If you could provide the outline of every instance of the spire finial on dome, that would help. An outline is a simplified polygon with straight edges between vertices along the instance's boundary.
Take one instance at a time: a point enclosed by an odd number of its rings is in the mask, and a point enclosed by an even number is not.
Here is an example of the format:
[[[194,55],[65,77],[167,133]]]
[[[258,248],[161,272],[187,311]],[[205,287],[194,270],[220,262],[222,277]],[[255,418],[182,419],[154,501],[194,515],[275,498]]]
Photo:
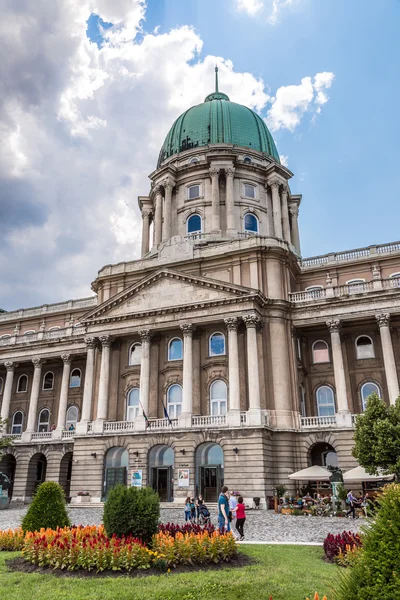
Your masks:
[[[229,97],[225,94],[221,92],[219,92],[218,77],[218,67],[216,64],[215,69],[215,91],[207,96],[203,102],[207,102],[215,100],[222,100],[229,101]]]
[[[218,67],[216,64],[215,69],[215,92],[217,93],[219,92],[218,85]]]

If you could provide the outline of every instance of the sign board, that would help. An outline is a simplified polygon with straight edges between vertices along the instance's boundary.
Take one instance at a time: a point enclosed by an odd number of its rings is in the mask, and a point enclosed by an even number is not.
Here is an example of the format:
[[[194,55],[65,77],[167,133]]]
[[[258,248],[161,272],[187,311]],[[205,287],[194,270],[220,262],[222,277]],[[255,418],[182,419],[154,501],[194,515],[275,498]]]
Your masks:
[[[132,471],[131,484],[132,487],[142,487],[142,476],[143,472],[140,468],[140,470],[134,470]]]
[[[189,486],[189,469],[179,469],[178,472],[178,487],[183,488],[188,488]]]

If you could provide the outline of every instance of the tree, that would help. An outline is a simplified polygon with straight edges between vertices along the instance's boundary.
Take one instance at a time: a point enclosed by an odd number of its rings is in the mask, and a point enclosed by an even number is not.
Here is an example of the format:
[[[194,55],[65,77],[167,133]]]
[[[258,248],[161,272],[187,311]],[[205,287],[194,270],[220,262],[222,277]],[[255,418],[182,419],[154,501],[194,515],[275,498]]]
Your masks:
[[[3,455],[2,450],[2,449],[6,448],[12,445],[12,441],[10,438],[6,437],[2,437],[0,436],[0,461]],[[2,431],[6,431],[6,427],[7,421],[1,420],[0,418],[0,435],[1,433]]]
[[[24,532],[31,531],[31,532],[38,531],[42,528],[49,528],[54,529],[66,527],[71,525],[66,508],[65,495],[61,486],[55,482],[50,481],[40,484],[38,488],[31,504],[22,522],[22,528]]]
[[[395,474],[397,481],[400,481],[400,396],[394,405],[387,406],[383,400],[375,393],[368,397],[365,413],[357,417],[354,437],[355,443],[353,450],[353,455],[369,474]]]

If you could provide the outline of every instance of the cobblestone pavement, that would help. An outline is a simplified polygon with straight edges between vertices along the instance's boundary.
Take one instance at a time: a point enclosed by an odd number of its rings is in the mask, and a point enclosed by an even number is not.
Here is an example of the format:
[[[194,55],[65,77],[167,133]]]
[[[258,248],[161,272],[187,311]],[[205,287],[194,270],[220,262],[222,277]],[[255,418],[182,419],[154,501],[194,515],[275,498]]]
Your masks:
[[[328,533],[338,533],[348,529],[356,533],[365,522],[362,518],[357,520],[332,517],[317,517],[282,515],[276,514],[272,511],[248,511],[245,526],[245,540],[250,541],[256,541],[290,543],[309,542],[321,544]],[[102,508],[74,508],[69,510],[72,523],[77,524],[100,524],[102,520]],[[0,511],[0,530],[19,526],[27,507],[21,506]],[[184,523],[184,516],[183,509],[161,509],[161,520],[165,522]],[[216,511],[212,511],[212,523],[216,523]]]

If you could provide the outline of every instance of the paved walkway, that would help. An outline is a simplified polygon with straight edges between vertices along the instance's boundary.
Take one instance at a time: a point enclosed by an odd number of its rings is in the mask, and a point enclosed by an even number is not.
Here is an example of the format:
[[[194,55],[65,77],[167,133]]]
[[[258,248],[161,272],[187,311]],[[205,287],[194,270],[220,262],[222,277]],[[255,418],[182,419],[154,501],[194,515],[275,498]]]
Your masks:
[[[333,517],[318,517],[283,515],[276,514],[272,511],[248,511],[245,526],[245,541],[255,541],[277,543],[317,543],[321,544],[328,533],[339,533],[344,530],[359,531],[360,527],[365,522],[362,518],[356,520]],[[102,520],[102,508],[72,508],[70,513],[72,524],[100,524]],[[0,530],[19,526],[26,509],[22,506],[0,511]],[[183,509],[169,509],[161,509],[161,520],[165,522],[184,523],[184,516]],[[216,524],[216,514],[212,513],[212,522]]]

